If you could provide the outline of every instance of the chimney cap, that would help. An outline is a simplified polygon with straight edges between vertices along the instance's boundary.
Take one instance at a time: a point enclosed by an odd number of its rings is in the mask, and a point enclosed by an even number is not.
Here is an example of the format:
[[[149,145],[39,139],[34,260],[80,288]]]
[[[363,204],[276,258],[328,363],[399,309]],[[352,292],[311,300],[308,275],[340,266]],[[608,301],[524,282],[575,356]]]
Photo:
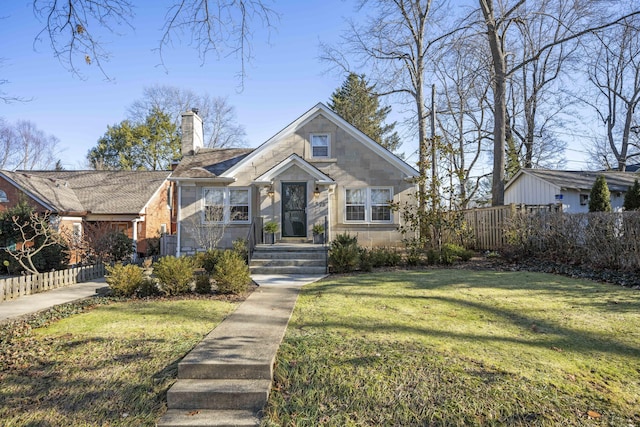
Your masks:
[[[198,114],[199,110],[200,109],[193,107],[195,108],[191,108],[191,111],[196,114]]]

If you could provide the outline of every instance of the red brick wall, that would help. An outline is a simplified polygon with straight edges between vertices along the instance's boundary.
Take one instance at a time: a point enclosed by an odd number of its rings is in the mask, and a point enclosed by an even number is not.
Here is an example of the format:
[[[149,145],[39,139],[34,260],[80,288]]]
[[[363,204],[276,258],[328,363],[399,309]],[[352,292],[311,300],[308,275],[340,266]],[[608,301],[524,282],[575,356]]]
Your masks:
[[[139,230],[138,239],[138,252],[146,254],[149,249],[147,239],[160,237],[161,231],[161,225],[165,224],[167,233],[171,233],[171,212],[169,208],[168,196],[170,183],[166,181],[162,187],[149,202],[145,211],[145,220]]]

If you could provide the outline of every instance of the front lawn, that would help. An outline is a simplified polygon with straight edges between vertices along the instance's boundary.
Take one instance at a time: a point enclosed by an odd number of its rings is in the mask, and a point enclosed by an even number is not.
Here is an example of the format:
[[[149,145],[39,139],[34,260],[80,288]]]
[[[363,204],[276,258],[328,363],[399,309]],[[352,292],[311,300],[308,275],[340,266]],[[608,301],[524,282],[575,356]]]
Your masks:
[[[541,273],[450,270],[428,270],[341,276],[304,286],[277,358],[276,379],[263,424],[288,426],[403,425],[455,426],[478,425],[535,426],[601,425],[630,427],[640,425],[640,291]]]
[[[203,298],[108,302],[89,311],[72,315],[42,328],[31,328],[41,319],[47,321],[47,313],[37,316],[28,323],[18,322],[3,326],[4,330],[0,337],[0,422],[3,427],[25,426],[153,426],[166,408],[166,391],[175,380],[178,361],[237,306],[236,302]],[[52,310],[55,314],[67,310],[75,311],[76,304],[69,304]]]

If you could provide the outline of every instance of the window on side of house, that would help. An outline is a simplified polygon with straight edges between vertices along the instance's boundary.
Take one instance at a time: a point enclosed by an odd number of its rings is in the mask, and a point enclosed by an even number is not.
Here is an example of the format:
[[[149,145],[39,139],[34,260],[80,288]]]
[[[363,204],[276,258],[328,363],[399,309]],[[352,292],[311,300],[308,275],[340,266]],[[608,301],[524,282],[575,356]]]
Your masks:
[[[310,136],[311,144],[312,158],[325,158],[329,157],[330,147],[330,134],[313,134]]]
[[[380,223],[391,223],[393,219],[391,213],[390,201],[393,199],[393,192],[392,188],[386,187],[370,187],[366,188],[359,188],[351,189],[347,188],[345,192],[345,222]]]
[[[580,194],[580,205],[587,205],[589,202],[589,194]]]
[[[7,195],[5,191],[1,190],[0,191],[0,203],[5,203],[9,201]]]
[[[203,188],[203,222],[208,223],[245,223],[250,221],[250,209],[249,205],[250,195],[250,190],[247,188],[217,188]]]
[[[82,239],[82,224],[80,223],[73,223],[72,227],[73,243],[77,245],[78,243],[79,245]]]

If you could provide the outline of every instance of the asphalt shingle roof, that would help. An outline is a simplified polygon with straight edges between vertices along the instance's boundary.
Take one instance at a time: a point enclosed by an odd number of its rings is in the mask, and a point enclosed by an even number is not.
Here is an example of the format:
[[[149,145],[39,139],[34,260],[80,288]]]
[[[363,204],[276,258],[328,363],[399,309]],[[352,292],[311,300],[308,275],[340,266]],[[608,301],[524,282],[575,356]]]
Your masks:
[[[172,177],[181,178],[213,178],[220,175],[243,159],[253,151],[253,149],[209,149],[205,148],[199,150],[196,154],[184,156],[172,174]]]
[[[37,189],[38,193],[45,195],[49,192],[54,193],[56,197],[48,196],[46,201],[51,201],[51,206],[61,211],[88,211],[95,214],[135,214],[140,212],[153,195],[170,175],[171,171],[20,171],[10,173],[20,178],[18,183],[26,189]]]
[[[525,169],[523,172],[530,174],[560,187],[581,190],[590,190],[599,175],[604,175],[610,191],[617,191],[626,192],[636,179],[640,179],[640,175],[636,173],[613,171],[568,171],[537,169]]]

